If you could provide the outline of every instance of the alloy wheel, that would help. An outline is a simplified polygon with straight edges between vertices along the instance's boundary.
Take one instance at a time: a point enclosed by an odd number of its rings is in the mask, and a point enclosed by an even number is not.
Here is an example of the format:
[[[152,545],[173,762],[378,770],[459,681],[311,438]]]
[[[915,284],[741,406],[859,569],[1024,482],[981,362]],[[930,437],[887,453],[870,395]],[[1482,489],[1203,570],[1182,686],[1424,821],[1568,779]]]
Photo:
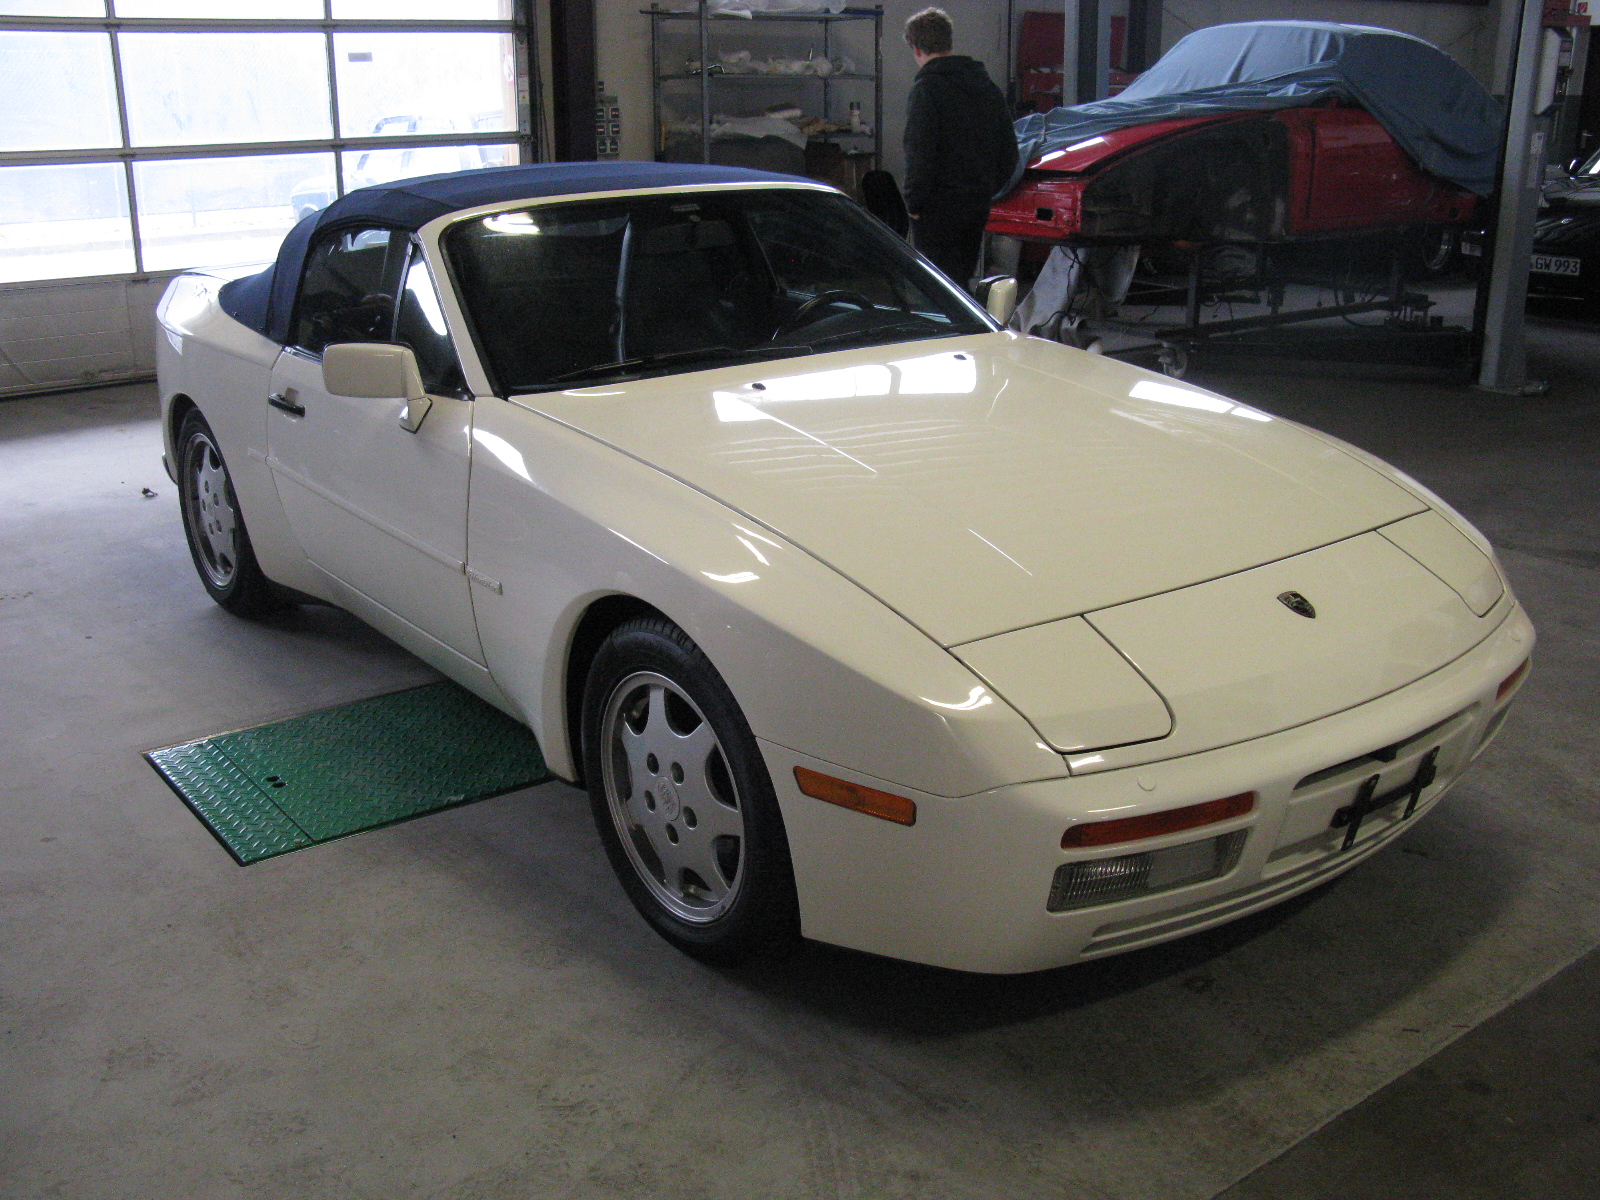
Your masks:
[[[677,918],[697,925],[713,921],[733,906],[743,883],[745,828],[741,800],[717,735],[699,707],[669,677],[643,670],[626,676],[613,690],[604,708],[600,729],[604,794],[609,812],[632,868],[657,901]]]
[[[227,470],[219,451],[207,431],[196,430],[190,437],[183,459],[187,469],[185,482],[189,501],[185,512],[201,567],[213,587],[226,589],[237,574],[239,558],[238,542],[239,522]]]

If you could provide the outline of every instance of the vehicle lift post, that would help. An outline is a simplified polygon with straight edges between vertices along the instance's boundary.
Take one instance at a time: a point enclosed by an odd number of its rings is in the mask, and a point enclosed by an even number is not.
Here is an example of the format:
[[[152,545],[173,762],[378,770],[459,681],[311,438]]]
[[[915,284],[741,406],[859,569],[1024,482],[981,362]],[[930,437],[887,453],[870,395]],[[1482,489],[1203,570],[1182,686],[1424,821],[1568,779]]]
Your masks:
[[[1543,0],[1522,0],[1509,100],[1488,285],[1479,323],[1483,335],[1477,387],[1485,390],[1514,395],[1542,394],[1546,385],[1527,381],[1525,345],[1525,314],[1535,221],[1542,194],[1546,132],[1535,116],[1539,86]]]

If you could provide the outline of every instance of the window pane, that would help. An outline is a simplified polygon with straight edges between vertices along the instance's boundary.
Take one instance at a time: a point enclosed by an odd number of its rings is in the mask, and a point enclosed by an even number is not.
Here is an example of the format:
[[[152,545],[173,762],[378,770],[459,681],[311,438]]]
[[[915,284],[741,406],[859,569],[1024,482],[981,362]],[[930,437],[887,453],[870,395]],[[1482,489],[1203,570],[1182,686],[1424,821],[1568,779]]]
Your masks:
[[[408,270],[396,322],[394,340],[412,348],[416,356],[423,385],[428,392],[436,394],[456,394],[465,384],[430,273],[424,261],[414,258]]]
[[[325,235],[308,253],[295,308],[294,344],[318,353],[330,343],[389,341],[394,333],[395,298],[407,248],[407,235],[378,227]]]
[[[121,139],[112,72],[109,35],[97,32],[15,32],[0,32],[0,79],[5,82],[0,104],[0,150],[69,149],[121,146]]]
[[[510,20],[512,16],[512,0],[333,0],[333,18],[338,19],[411,20]]]
[[[491,146],[481,146],[477,148],[484,167],[494,167],[516,165],[520,163],[520,147],[514,144]]]
[[[375,184],[423,176],[514,164],[519,161],[518,146],[467,146],[396,148],[344,153],[345,192]],[[314,207],[320,208],[334,198],[329,195]]]
[[[457,225],[447,234],[450,257],[464,280],[461,289],[505,387],[534,387],[570,371],[622,357],[617,286],[629,216],[625,204],[576,204],[528,213],[502,214]]]
[[[0,167],[0,281],[9,282],[133,272],[134,262],[124,172],[120,164]]]
[[[132,142],[136,145],[175,145],[324,138],[330,136],[325,40],[319,33],[280,33],[204,34],[130,33],[120,36]]]
[[[333,178],[332,153],[140,162],[134,165],[144,263],[150,270],[268,261],[275,256],[284,234],[298,218],[290,202],[296,187],[308,180]]]
[[[692,371],[741,359],[795,357],[825,346],[841,348],[985,331],[966,297],[859,206],[839,195],[773,189],[555,204],[457,222],[445,234],[444,247],[457,273],[459,292],[482,339],[492,374],[505,389],[528,390],[670,371]]]
[[[0,16],[85,16],[102,17],[106,15],[103,0],[0,0]]]
[[[516,131],[514,42],[511,35],[488,33],[428,33],[344,33],[334,36],[342,137],[418,132]],[[411,114],[429,114],[425,120]]]
[[[323,19],[322,0],[230,0],[225,11],[220,11],[216,0],[117,0],[118,17],[141,18],[178,18],[211,19],[222,17],[233,19]]]

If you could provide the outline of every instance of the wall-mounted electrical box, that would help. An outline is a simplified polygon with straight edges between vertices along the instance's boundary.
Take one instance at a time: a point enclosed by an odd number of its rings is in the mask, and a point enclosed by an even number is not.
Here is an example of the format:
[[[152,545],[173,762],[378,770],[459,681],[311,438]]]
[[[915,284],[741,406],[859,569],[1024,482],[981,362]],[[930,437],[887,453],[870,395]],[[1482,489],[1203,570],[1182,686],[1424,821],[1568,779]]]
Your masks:
[[[596,159],[615,159],[619,157],[622,132],[621,112],[617,96],[606,92],[603,81],[597,81],[596,133]]]

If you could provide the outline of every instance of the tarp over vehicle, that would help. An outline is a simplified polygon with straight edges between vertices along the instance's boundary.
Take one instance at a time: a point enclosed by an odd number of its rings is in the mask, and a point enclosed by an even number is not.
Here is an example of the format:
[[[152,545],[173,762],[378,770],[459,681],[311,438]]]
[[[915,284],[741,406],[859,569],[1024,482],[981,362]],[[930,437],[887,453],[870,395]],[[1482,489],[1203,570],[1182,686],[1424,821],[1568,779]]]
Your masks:
[[[1020,165],[1006,192],[1020,179],[1022,166],[1043,155],[1117,129],[1161,120],[1308,106],[1335,96],[1357,104],[1373,115],[1422,169],[1485,197],[1494,190],[1502,117],[1500,106],[1456,60],[1426,41],[1392,30],[1327,22],[1283,20],[1227,24],[1200,29],[1187,35],[1118,97],[1026,116],[1016,123]]]

